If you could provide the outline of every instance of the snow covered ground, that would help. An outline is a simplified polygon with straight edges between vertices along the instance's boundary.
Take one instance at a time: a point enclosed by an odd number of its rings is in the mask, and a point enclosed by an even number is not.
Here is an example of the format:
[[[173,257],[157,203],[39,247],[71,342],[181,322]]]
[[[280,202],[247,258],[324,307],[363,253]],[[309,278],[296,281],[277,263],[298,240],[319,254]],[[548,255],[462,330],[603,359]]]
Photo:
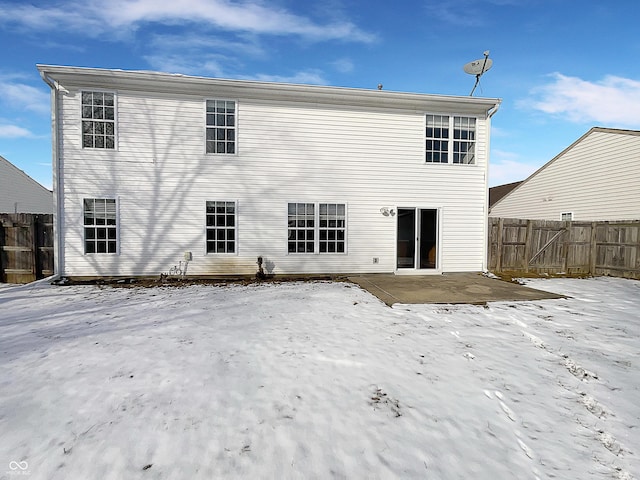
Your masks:
[[[640,462],[640,282],[612,278],[528,280],[528,286],[570,295],[571,299],[467,305],[396,305],[391,309],[355,285],[344,283],[309,283],[141,288],[32,285],[0,288],[0,478],[58,479],[371,478],[485,479],[638,479]]]

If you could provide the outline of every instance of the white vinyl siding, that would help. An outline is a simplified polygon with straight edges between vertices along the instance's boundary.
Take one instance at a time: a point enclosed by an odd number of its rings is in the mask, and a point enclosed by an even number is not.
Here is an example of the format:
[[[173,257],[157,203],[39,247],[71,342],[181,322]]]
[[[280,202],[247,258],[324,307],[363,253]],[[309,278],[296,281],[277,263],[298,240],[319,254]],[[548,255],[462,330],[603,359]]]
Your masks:
[[[428,206],[442,211],[440,246],[442,272],[477,271],[483,268],[486,221],[487,120],[479,118],[476,124],[475,168],[460,168],[451,164],[425,164],[425,110],[349,106],[308,102],[244,98],[240,90],[222,98],[237,98],[238,135],[243,145],[230,162],[227,155],[209,155],[203,150],[203,96],[175,93],[132,92],[123,88],[118,90],[118,150],[82,150],[76,124],[80,100],[77,89],[62,97],[61,124],[64,153],[64,180],[65,274],[71,276],[94,275],[159,275],[184,258],[185,251],[193,253],[189,275],[255,275],[257,256],[264,257],[266,272],[272,274],[366,272],[394,272],[396,263],[395,217],[381,215],[380,208],[402,205]],[[346,204],[344,254],[321,253],[320,239],[314,237],[316,256],[288,253],[288,204],[293,200],[300,203]],[[76,239],[82,237],[79,206],[84,198],[102,198],[118,195],[119,256],[77,256],[82,247]],[[233,199],[243,208],[236,210],[235,255],[207,254],[203,205],[215,199]]]
[[[490,213],[492,217],[558,220],[562,212],[573,212],[573,221],[622,220],[640,219],[640,142],[640,132],[631,132],[594,128],[493,206]]]

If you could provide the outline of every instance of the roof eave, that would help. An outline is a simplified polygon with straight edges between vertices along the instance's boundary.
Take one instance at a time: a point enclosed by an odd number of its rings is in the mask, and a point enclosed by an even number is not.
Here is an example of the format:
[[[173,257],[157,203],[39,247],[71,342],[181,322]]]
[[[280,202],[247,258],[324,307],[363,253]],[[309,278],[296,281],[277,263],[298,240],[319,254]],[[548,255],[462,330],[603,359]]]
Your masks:
[[[159,92],[174,92],[178,86],[183,90],[186,86],[190,93],[202,95],[226,95],[245,98],[273,98],[296,101],[314,101],[326,103],[422,110],[433,110],[440,106],[443,111],[461,112],[485,115],[501,103],[501,99],[491,98],[453,96],[327,86],[308,85],[244,80],[223,79],[148,71],[132,71],[45,65],[36,65],[41,74],[54,80],[64,87],[95,87],[139,90]]]

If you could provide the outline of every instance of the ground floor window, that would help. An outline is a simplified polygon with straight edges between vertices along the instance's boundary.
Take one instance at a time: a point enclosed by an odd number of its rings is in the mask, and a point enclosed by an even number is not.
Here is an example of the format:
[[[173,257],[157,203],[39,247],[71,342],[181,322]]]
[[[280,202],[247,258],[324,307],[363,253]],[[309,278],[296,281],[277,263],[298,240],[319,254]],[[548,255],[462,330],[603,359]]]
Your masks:
[[[117,253],[117,212],[115,199],[83,199],[84,223],[84,250],[85,254],[99,254],[106,253],[113,254]]]
[[[345,253],[345,223],[346,219],[345,212],[345,204],[319,204],[319,249],[320,253]]]
[[[288,203],[288,253],[346,253],[346,205],[335,203]]]
[[[206,201],[206,253],[236,253],[236,204],[232,201]]]
[[[311,203],[288,203],[288,253],[314,253],[315,247],[315,204]]]

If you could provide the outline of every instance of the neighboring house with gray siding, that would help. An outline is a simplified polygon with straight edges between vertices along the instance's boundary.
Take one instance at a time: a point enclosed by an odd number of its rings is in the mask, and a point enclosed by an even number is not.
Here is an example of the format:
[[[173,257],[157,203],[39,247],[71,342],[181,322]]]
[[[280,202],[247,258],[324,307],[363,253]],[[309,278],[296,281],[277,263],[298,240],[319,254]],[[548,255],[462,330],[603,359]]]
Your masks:
[[[38,69],[52,91],[54,186],[57,212],[56,273],[70,277],[157,275],[186,260],[190,276],[255,275],[257,258],[262,256],[267,274],[354,273],[378,272],[420,274],[485,270],[486,264],[487,198],[490,122],[501,101],[495,99],[404,93],[373,90],[217,79],[160,73],[38,65]]]
[[[490,217],[554,220],[596,221],[640,220],[640,131],[594,127],[493,205],[490,210]]]
[[[40,184],[0,155],[0,213],[22,213],[49,214],[53,213],[53,193]]]

